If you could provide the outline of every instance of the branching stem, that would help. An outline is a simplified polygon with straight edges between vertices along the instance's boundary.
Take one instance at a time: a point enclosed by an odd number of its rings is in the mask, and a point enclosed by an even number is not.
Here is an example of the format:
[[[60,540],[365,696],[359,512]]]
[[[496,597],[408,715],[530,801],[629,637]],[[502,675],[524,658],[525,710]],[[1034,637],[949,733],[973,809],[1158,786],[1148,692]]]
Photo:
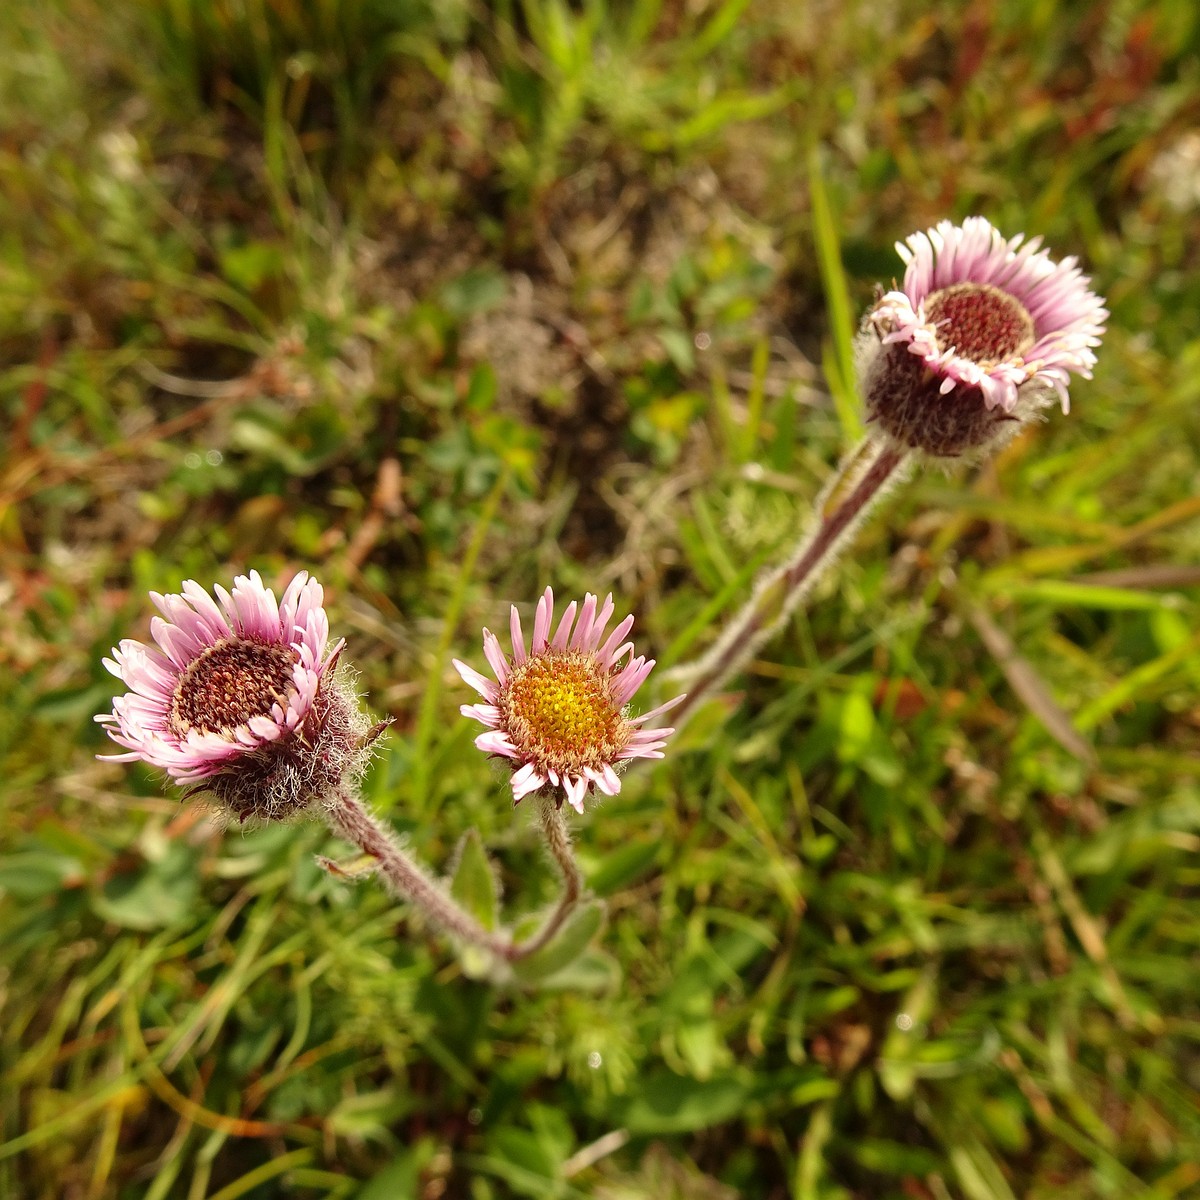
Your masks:
[[[325,809],[326,819],[335,833],[349,841],[377,862],[379,874],[393,893],[418,907],[434,925],[466,942],[485,949],[507,962],[519,955],[507,933],[495,933],[486,929],[470,914],[457,904],[441,885],[437,882],[401,848],[394,837],[366,809],[357,797],[344,788],[335,795]]]

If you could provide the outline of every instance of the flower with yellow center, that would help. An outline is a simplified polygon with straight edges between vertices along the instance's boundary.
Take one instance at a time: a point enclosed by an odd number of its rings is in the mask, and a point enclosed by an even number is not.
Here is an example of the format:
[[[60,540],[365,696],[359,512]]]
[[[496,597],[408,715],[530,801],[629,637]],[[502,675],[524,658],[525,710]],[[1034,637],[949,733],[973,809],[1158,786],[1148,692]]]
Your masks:
[[[682,695],[638,717],[629,717],[629,703],[656,663],[634,653],[633,643],[625,640],[635,620],[628,615],[605,636],[616,607],[610,594],[601,605],[596,596],[587,593],[581,606],[572,600],[551,636],[554,598],[548,587],[537,604],[532,641],[527,650],[518,612],[514,606],[510,615],[511,657],[506,656],[496,636],[484,628],[482,649],[496,679],[490,679],[458,660],[453,663],[463,679],[481,695],[484,702],[462,706],[461,712],[488,727],[474,742],[482,751],[511,760],[514,804],[538,789],[556,789],[582,814],[584,798],[593,789],[614,796],[621,786],[618,772],[633,758],[660,758],[671,728],[644,729],[643,724],[675,707]]]

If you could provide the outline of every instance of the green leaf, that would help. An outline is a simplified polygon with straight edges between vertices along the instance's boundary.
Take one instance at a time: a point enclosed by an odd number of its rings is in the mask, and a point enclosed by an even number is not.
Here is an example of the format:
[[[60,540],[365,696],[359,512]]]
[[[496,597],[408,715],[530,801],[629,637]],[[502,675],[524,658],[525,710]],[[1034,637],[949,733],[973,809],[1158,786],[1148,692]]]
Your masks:
[[[253,415],[246,415],[234,421],[230,437],[231,444],[240,451],[278,464],[291,475],[302,478],[312,474],[317,468],[318,462],[297,449],[286,433],[269,427]]]
[[[693,340],[684,330],[665,328],[658,331],[659,340],[672,362],[680,372],[687,374],[694,370],[695,362]]]
[[[354,1194],[354,1200],[398,1200],[420,1194],[421,1172],[433,1156],[437,1148],[434,1138],[424,1137],[412,1146],[401,1150],[389,1165],[377,1173]]]
[[[876,725],[874,711],[868,698],[860,693],[852,692],[845,697],[842,705],[839,723],[839,735],[837,751],[839,760],[851,764],[857,764],[862,760],[872,740]]]
[[[441,293],[441,301],[446,310],[457,317],[462,318],[489,311],[499,306],[505,299],[507,287],[503,274],[491,268],[470,269],[462,275],[446,284]]]
[[[466,407],[473,412],[485,412],[493,406],[497,392],[497,382],[494,369],[487,363],[481,363],[472,372],[468,385],[465,401]]]
[[[715,1020],[686,1021],[680,1025],[676,1035],[679,1052],[697,1079],[706,1081],[712,1077],[715,1069],[730,1059],[729,1051]]]
[[[935,1153],[922,1147],[909,1146],[891,1139],[867,1137],[854,1139],[851,1149],[854,1158],[866,1169],[877,1173],[895,1176],[928,1176],[940,1170],[941,1161]]]
[[[29,901],[38,900],[82,881],[84,874],[81,864],[74,858],[46,851],[28,851],[10,855],[0,860],[0,891],[6,891],[18,900]]]
[[[603,923],[605,907],[602,901],[585,901],[577,906],[551,941],[530,956],[514,964],[514,973],[523,982],[538,982],[566,968],[582,955]]]
[[[161,859],[147,863],[140,871],[119,875],[107,881],[101,889],[91,897],[92,909],[103,919],[132,930],[148,930],[170,926],[182,920],[194,903],[199,889],[196,862],[193,854],[186,845],[175,842],[170,845]]]
[[[684,1133],[707,1128],[731,1119],[743,1111],[748,1098],[748,1090],[742,1082],[730,1076],[724,1076],[702,1082],[663,1071],[649,1077],[638,1095],[631,1100],[622,1123],[633,1135]]]
[[[477,830],[468,829],[463,838],[453,879],[450,885],[450,894],[486,929],[496,929],[496,878],[493,874]]]
[[[225,278],[237,287],[247,292],[255,292],[267,279],[282,275],[285,260],[282,249],[277,245],[261,242],[251,242],[241,246],[230,246],[220,252],[220,267]]]
[[[615,958],[599,950],[593,949],[586,951],[566,966],[538,981],[540,991],[559,991],[577,994],[604,994],[614,992],[620,985],[622,977],[621,967]]]
[[[607,896],[626,887],[652,865],[659,853],[660,843],[657,837],[629,842],[604,857],[594,871],[588,873],[590,887],[597,895]]]

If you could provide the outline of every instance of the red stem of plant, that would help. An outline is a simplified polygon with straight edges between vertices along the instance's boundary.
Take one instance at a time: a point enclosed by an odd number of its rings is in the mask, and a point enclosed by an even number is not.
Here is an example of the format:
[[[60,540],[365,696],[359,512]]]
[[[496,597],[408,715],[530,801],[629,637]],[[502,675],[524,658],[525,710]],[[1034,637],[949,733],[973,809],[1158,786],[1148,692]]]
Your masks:
[[[676,728],[682,727],[687,717],[710,692],[747,660],[759,643],[759,636],[791,611],[819,576],[822,568],[832,564],[849,530],[865,512],[907,457],[905,452],[890,445],[884,445],[848,495],[831,510],[823,514],[816,530],[804,545],[799,557],[779,575],[779,580],[786,597],[780,612],[770,612],[768,602],[771,592],[769,588],[759,589],[717,643],[723,647],[696,678],[687,680],[688,694],[671,716]]]

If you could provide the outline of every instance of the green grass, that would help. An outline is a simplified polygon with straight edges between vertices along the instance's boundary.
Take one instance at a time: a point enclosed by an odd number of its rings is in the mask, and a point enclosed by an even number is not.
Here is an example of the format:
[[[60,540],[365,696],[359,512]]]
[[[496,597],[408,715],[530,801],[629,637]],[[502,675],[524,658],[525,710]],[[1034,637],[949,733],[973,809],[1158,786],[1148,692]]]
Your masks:
[[[967,1200],[1187,1197],[1200,1186],[1198,958],[1200,938],[1200,497],[1200,267],[1195,246],[1200,17],[1167,2],[813,5],[536,0],[491,4],[186,0],[138,5],[12,0],[0,29],[0,1021],[0,1198],[297,1198]],[[549,903],[554,878],[527,812],[510,810],[504,780],[473,749],[450,656],[479,660],[478,631],[544,588],[616,591],[660,661],[694,656],[798,527],[857,419],[848,406],[847,323],[899,269],[892,242],[937,220],[977,212],[1082,258],[1113,313],[1095,381],[1074,387],[1072,404],[976,473],[919,476],[868,524],[848,560],[725,698],[701,711],[662,764],[630,773],[621,794],[574,823],[584,872],[608,903],[608,924],[572,973],[534,991],[499,990],[466,977],[452,949],[372,884],[334,881],[312,859],[338,850],[315,826],[222,833],[145,771],[95,762],[114,685],[99,661],[119,637],[146,635],[147,589],[309,568],[320,576],[373,710],[396,721],[368,784],[369,800],[440,870],[474,827],[497,864],[510,917]]]

